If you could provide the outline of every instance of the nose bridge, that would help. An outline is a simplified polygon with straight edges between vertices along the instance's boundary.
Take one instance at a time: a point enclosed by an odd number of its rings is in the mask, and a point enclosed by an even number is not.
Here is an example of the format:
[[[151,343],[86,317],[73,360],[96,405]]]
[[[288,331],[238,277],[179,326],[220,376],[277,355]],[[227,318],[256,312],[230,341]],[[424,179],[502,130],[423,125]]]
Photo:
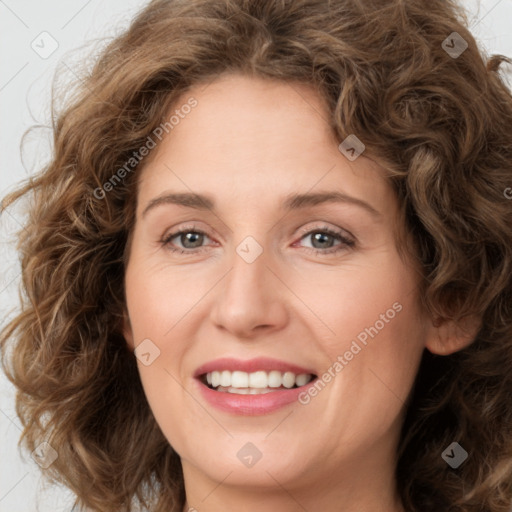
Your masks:
[[[234,253],[231,259],[231,270],[227,276],[227,283],[225,291],[226,297],[233,311],[237,308],[242,309],[247,302],[252,302],[252,308],[256,311],[258,307],[258,303],[267,292],[266,288],[268,285],[268,256],[267,252],[264,248],[264,241],[258,242],[255,237],[248,235],[239,244],[234,247]],[[260,235],[259,240],[263,239]]]
[[[215,298],[215,304],[213,308],[213,320],[217,326],[221,326],[230,331],[238,337],[248,337],[256,327],[266,326],[268,328],[280,326],[286,320],[286,309],[278,281],[268,268],[270,251],[266,250],[264,246],[263,235],[258,236],[261,242],[253,236],[248,235],[235,247],[230,259],[230,268]]]

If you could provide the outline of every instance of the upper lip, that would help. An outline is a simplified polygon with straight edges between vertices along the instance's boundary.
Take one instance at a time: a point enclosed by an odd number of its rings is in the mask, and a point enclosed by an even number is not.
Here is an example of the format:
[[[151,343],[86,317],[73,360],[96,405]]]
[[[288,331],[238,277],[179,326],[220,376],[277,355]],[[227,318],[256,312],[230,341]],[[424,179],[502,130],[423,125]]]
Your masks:
[[[198,377],[207,373],[214,371],[221,371],[225,370],[232,371],[241,371],[249,373],[259,371],[270,371],[274,370],[282,372],[292,372],[296,374],[314,374],[313,370],[301,366],[284,361],[276,359],[264,357],[261,357],[248,360],[243,360],[232,358],[221,358],[210,361],[200,366],[194,373],[194,377]]]

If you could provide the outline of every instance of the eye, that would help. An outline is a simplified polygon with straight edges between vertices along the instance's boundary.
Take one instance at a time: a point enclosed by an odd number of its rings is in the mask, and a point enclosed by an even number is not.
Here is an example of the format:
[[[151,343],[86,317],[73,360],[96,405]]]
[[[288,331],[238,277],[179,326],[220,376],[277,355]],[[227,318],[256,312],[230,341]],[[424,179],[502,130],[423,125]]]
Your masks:
[[[324,225],[323,227],[310,230],[301,236],[301,240],[310,238],[313,247],[304,247],[309,251],[311,251],[316,254],[322,254],[322,255],[334,253],[351,248],[355,245],[355,241],[347,236],[344,232],[334,230]],[[340,242],[336,245],[332,245],[336,241]]]
[[[351,248],[355,245],[355,241],[343,232],[334,230],[326,226],[304,232],[299,240],[310,239],[312,243],[312,247],[302,247],[309,252],[325,255],[334,253]],[[182,254],[193,254],[208,249],[203,245],[206,239],[211,239],[205,232],[193,226],[187,226],[178,231],[173,232],[163,237],[160,243],[168,250]],[[337,240],[338,244],[333,245]],[[176,247],[176,243],[181,244]]]
[[[185,227],[178,231],[170,233],[161,240],[161,244],[169,250],[173,252],[186,253],[194,253],[206,248],[202,246],[205,238],[209,238],[206,233],[192,226],[189,227]],[[171,242],[175,239],[183,246],[181,247],[174,247],[175,243]]]

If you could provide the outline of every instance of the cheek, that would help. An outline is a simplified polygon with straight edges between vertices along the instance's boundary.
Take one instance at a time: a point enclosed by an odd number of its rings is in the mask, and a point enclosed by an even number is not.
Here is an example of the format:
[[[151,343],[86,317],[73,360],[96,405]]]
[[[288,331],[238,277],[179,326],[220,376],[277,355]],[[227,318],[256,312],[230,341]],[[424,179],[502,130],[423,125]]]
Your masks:
[[[404,324],[411,326],[419,323],[417,287],[414,271],[406,267],[394,252],[382,253],[375,264],[366,261],[360,264],[351,264],[316,272],[313,276],[293,282],[294,291],[315,314],[325,328],[321,331],[327,334],[321,338],[327,349],[332,346],[335,350],[343,348],[343,343],[354,338],[361,332],[363,341],[365,330],[376,326],[378,333],[395,332],[396,336]]]
[[[134,266],[128,268],[126,274],[126,293],[134,346],[145,346],[143,353],[149,353],[149,364],[143,363],[144,357],[137,357],[138,372],[147,400],[160,429],[176,450],[185,443],[184,433],[194,428],[193,421],[207,429],[204,414],[191,415],[190,407],[186,408],[187,396],[182,385],[183,377],[180,373],[180,368],[187,349],[187,344],[178,342],[191,334],[183,332],[183,327],[187,325],[185,316],[196,294],[184,285],[185,294],[181,292],[179,279],[170,280],[158,278],[159,273]],[[176,422],[176,416],[187,413],[180,422]],[[169,282],[173,282],[173,287],[169,287]]]
[[[390,253],[381,258],[378,265],[368,265],[339,270],[315,281],[317,286],[311,288],[307,300],[323,323],[315,336],[326,359],[324,370],[344,377],[334,379],[336,388],[346,397],[346,392],[356,397],[365,393],[366,398],[377,406],[393,395],[405,401],[414,380],[424,346],[424,333],[420,314],[416,278],[413,270],[404,266],[397,254]],[[339,356],[343,357],[343,369],[338,365],[333,369],[336,360],[340,364]],[[329,326],[329,331],[323,326]],[[321,336],[320,332],[328,334]]]
[[[166,340],[181,322],[186,321],[187,315],[202,296],[206,294],[208,290],[207,283],[200,277],[196,276],[191,280],[191,273],[177,270],[172,271],[155,268],[146,268],[142,265],[134,266],[126,271],[126,292],[128,309],[133,332],[135,345],[143,339],[153,337],[160,340]]]

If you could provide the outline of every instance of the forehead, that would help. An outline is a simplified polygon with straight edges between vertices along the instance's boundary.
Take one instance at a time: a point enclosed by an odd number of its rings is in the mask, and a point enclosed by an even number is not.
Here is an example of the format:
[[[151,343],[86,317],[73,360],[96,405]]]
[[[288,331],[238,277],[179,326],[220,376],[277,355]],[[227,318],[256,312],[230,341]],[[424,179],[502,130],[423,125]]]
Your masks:
[[[384,169],[363,155],[351,163],[338,149],[339,144],[330,126],[328,109],[324,99],[311,85],[246,77],[239,75],[225,75],[208,84],[201,84],[191,88],[175,102],[167,117],[180,112],[179,120],[160,142],[151,161],[143,169],[139,187],[140,204],[168,189],[186,192],[214,194],[246,206],[293,193],[327,189],[369,198],[376,202],[375,208],[392,199],[391,190],[384,176]],[[193,109],[179,109],[192,99],[197,103]]]

